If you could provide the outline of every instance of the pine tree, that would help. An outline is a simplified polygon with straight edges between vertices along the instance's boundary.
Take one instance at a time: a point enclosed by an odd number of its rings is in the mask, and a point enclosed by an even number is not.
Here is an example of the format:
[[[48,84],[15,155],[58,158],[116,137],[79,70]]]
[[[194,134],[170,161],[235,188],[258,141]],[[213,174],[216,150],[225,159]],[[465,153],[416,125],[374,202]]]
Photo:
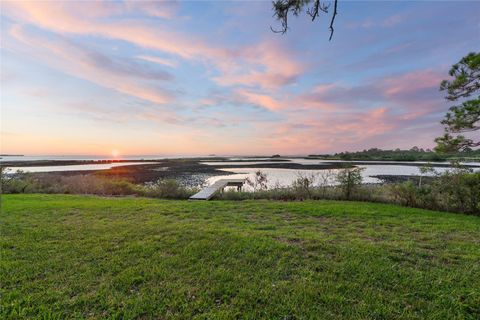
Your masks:
[[[436,151],[446,153],[466,150],[480,146],[480,141],[475,141],[464,136],[460,133],[471,132],[480,130],[480,95],[478,95],[480,89],[480,53],[471,52],[460,60],[459,63],[453,65],[448,74],[454,79],[452,80],[443,80],[440,86],[440,91],[447,91],[446,99],[450,101],[457,101],[462,100],[460,105],[452,106],[441,123],[445,126],[445,134],[441,137],[435,139],[437,144]],[[468,98],[477,95],[472,100]]]

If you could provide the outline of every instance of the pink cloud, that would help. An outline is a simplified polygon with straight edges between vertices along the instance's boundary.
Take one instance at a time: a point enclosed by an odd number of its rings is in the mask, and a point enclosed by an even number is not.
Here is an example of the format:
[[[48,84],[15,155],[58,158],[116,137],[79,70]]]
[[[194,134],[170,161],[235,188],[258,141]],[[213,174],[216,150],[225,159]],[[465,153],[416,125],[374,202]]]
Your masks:
[[[167,91],[157,87],[153,87],[147,83],[138,80],[135,76],[146,77],[154,77],[157,79],[164,74],[154,74],[142,73],[132,67],[115,64],[100,54],[78,46],[63,39],[59,38],[53,41],[45,37],[32,36],[21,27],[17,26],[10,30],[10,35],[17,40],[28,46],[30,52],[49,65],[70,75],[84,79],[110,89],[145,100],[160,104],[172,102],[174,96]],[[121,75],[128,73],[128,77]]]
[[[257,93],[251,92],[247,90],[240,89],[235,91],[235,95],[236,95],[235,99],[240,102],[254,104],[262,107],[272,111],[277,111],[285,106],[280,102],[271,97],[272,96]]]
[[[386,107],[380,107],[364,113],[355,114],[351,116],[345,116],[343,120],[343,124],[341,119],[339,124],[334,124],[333,126],[337,132],[346,132],[356,137],[349,137],[349,139],[356,141],[381,134],[395,127],[393,119],[388,114]]]
[[[397,121],[397,117],[389,113],[387,108],[382,107],[363,112],[349,113],[335,113],[323,115],[315,117],[307,116],[298,118],[292,123],[290,118],[286,123],[275,125],[269,131],[274,132],[268,137],[264,137],[265,143],[271,146],[279,152],[305,153],[314,150],[320,152],[323,150],[335,150],[339,147],[345,148],[360,149],[364,147],[369,140],[381,138],[384,135],[396,131],[401,122]]]
[[[271,89],[280,87],[294,82],[303,70],[303,66],[299,63],[282,47],[278,43],[268,42],[261,42],[255,45],[233,49],[228,49],[213,45],[193,35],[185,34],[135,21],[121,22],[107,22],[95,19],[107,11],[104,6],[109,6],[114,4],[94,4],[93,14],[85,14],[86,10],[93,5],[88,3],[85,7],[80,3],[58,2],[19,2],[7,2],[4,9],[9,15],[22,22],[32,24],[57,33],[87,34],[126,41],[138,46],[180,56],[184,59],[195,60],[213,65],[221,74],[212,78],[220,85],[231,86],[235,85],[254,86]],[[152,10],[157,6],[156,2],[148,5],[142,2],[126,5]]]
[[[131,0],[129,1],[124,1],[124,5],[126,8],[126,10],[139,11],[153,17],[157,17],[167,19],[171,19],[175,18],[178,7],[178,1],[139,1]]]
[[[361,107],[366,108],[371,107],[380,103],[389,109],[393,109],[398,113],[410,118],[418,117],[445,108],[444,100],[438,90],[439,84],[444,77],[443,73],[427,69],[399,74],[386,75],[369,81],[364,81],[357,85],[325,84],[315,86],[309,90],[298,95],[297,98],[301,105],[319,109],[332,111],[341,110],[348,112],[355,111],[355,108]]]
[[[80,3],[71,1],[5,1],[2,5],[7,12],[12,15],[49,28],[62,28],[63,23],[66,32],[75,32],[85,27],[85,24],[80,22],[87,13],[89,17],[100,18],[132,13],[141,13],[150,16],[159,18],[170,19],[174,18],[179,4],[175,1],[143,1],[125,0],[123,1],[85,1]],[[47,18],[53,15],[57,16],[62,24],[54,26]],[[80,23],[76,29],[72,22]]]
[[[380,86],[384,92],[387,97],[399,96],[426,89],[431,89],[438,88],[441,81],[444,77],[443,74],[429,70],[422,70],[404,74],[399,76],[394,76],[384,79],[384,82]]]
[[[334,91],[339,87],[335,84],[328,84],[324,85],[319,85],[315,86],[311,89],[296,96],[290,104],[293,105],[298,109],[313,109],[327,111],[338,111],[342,109],[349,109],[346,106],[335,103],[329,102],[328,99],[324,99],[324,96],[329,94],[332,91]]]
[[[264,42],[250,46],[231,52],[232,59],[225,59],[219,63],[219,67],[223,74],[213,79],[217,82],[222,85],[232,86],[236,85],[253,86],[258,86],[265,89],[271,89],[280,87],[294,82],[303,71],[304,67],[293,58],[289,52],[278,44],[273,42]]]
[[[138,58],[147,61],[156,63],[162,65],[168,66],[173,68],[177,65],[174,61],[158,57],[154,56],[145,55],[141,55],[141,56],[136,57]]]

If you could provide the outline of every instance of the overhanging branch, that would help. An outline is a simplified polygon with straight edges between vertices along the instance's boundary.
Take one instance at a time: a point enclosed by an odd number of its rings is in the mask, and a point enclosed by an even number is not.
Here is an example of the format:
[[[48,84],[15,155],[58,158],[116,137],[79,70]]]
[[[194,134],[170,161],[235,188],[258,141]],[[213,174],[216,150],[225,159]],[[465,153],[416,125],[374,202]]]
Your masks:
[[[333,26],[335,19],[335,18],[337,14],[337,6],[338,0],[334,0],[334,10],[330,24],[329,30],[330,28],[330,35],[329,40],[330,42],[333,36],[334,30]]]

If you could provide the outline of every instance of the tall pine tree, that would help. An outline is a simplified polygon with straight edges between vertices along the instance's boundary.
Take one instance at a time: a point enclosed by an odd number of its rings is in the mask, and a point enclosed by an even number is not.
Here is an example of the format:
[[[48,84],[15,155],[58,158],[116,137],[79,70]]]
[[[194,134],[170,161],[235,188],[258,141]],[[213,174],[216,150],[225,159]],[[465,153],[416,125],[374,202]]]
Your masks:
[[[443,80],[440,86],[440,90],[447,92],[446,99],[450,101],[457,101],[461,103],[451,107],[441,123],[445,125],[445,132],[443,136],[435,139],[437,144],[436,151],[446,153],[466,150],[480,146],[480,141],[465,137],[462,133],[480,131],[480,53],[471,52],[450,68],[449,75],[454,78],[451,80]]]

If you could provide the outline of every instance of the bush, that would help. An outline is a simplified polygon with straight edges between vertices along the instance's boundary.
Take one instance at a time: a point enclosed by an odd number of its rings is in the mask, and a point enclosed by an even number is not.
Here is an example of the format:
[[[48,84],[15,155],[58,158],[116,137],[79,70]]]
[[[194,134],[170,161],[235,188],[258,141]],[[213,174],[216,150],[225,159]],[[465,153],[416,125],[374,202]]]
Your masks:
[[[5,171],[2,178],[2,193],[56,193],[79,194],[117,195],[131,195],[138,194],[138,187],[124,179],[111,179],[90,175],[82,175],[66,176],[47,174],[27,174],[22,172],[5,174]]]
[[[362,177],[361,172],[365,169],[357,167],[347,168],[341,170],[337,175],[336,179],[340,186],[343,191],[344,197],[348,200],[350,200],[352,196],[354,191],[359,188],[362,183]]]
[[[417,197],[418,199],[418,193],[416,187],[412,181],[407,181],[407,182],[396,184],[390,186],[390,190],[392,194],[395,201],[407,206],[415,206],[418,202]]]
[[[119,195],[133,195],[138,194],[138,188],[133,184],[124,179],[111,179],[90,175],[76,175],[74,176],[60,177],[60,182],[58,187],[55,187],[58,189],[59,187],[63,189],[63,193],[76,194],[87,194],[108,195],[112,196]],[[51,185],[49,190],[52,190]]]
[[[11,170],[7,171],[5,167],[0,166],[0,193],[10,193],[14,194],[19,193],[29,193],[34,192],[33,187],[34,182],[30,174],[24,172],[19,170],[14,172]]]
[[[246,181],[247,185],[248,185],[253,188],[253,191],[256,192],[262,190],[267,190],[268,180],[267,174],[263,172],[259,170],[255,172],[255,177],[254,175],[253,179],[247,178]]]
[[[178,181],[171,179],[164,180],[159,180],[155,183],[146,185],[143,189],[142,195],[149,197],[161,198],[172,199],[187,199],[197,191],[197,190],[184,187],[179,184]]]
[[[466,213],[479,214],[480,208],[480,173],[470,173],[459,170],[453,170],[437,176],[429,185],[417,186],[411,181],[399,184],[391,185],[389,189],[394,201],[407,206],[458,212]]]
[[[446,210],[462,212],[467,213],[480,214],[480,173],[469,173],[454,171],[448,171],[436,180],[433,186],[434,192],[437,196],[442,207]]]
[[[292,183],[292,188],[296,195],[302,198],[311,199],[312,197],[314,186],[317,179],[317,175],[315,174],[311,174],[307,175],[305,174],[299,173],[296,180]]]

